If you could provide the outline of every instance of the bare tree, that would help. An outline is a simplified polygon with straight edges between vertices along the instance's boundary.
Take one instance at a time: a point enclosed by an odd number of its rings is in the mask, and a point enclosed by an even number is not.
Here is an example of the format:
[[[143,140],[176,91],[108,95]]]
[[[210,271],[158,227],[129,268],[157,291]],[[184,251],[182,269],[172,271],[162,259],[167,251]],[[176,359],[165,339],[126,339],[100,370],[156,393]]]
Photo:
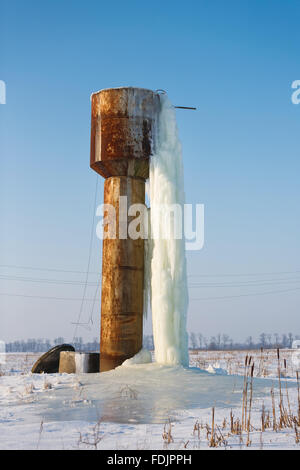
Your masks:
[[[265,333],[261,333],[259,337],[259,340],[262,347],[265,348],[266,346],[266,335]]]
[[[223,334],[222,337],[222,346],[225,350],[227,346],[230,341],[230,339],[229,335],[225,334]]]
[[[294,337],[293,339],[293,334],[291,333],[289,333],[288,336],[289,345],[288,346],[290,349],[292,346],[293,341]]]
[[[198,340],[200,349],[202,349],[203,345],[203,336],[200,332],[198,335]]]
[[[190,341],[191,347],[192,349],[196,349],[197,347],[197,339],[196,334],[192,332],[190,335]]]

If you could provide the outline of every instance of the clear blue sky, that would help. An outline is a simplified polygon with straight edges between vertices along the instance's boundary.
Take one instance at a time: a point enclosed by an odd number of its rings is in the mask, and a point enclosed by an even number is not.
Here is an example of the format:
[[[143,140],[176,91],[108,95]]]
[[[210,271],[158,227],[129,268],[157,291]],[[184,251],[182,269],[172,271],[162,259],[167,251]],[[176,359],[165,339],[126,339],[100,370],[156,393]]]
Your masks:
[[[84,274],[30,270],[2,266],[9,265],[75,271],[86,271],[96,175],[89,167],[90,93],[102,88],[120,86],[138,86],[153,89],[164,88],[175,105],[197,106],[197,112],[178,111],[178,122],[183,145],[187,202],[206,204],[205,247],[198,253],[188,254],[188,273],[202,277],[188,279],[199,287],[190,289],[189,329],[209,336],[222,332],[239,339],[265,332],[292,332],[300,334],[299,313],[300,290],[290,290],[300,288],[299,159],[300,107],[291,103],[291,83],[300,77],[299,47],[300,41],[300,4],[297,0],[159,1],[69,1],[1,0],[0,5],[0,78],[7,84],[7,105],[0,105],[1,173],[0,293],[56,297],[81,298],[83,290],[82,284],[55,284],[16,279],[20,277],[84,282]],[[64,336],[71,340],[80,304],[78,300],[51,300],[0,295],[0,339]],[[101,269],[101,243],[94,239],[91,271]],[[98,336],[100,314],[96,304],[92,331],[79,331],[86,339]],[[98,201],[102,202],[103,180],[99,177]],[[85,305],[83,321],[90,317],[90,302]],[[96,286],[89,286],[87,296],[93,297]],[[254,294],[280,290],[288,292],[259,295]],[[252,276],[227,276],[233,274],[251,274],[270,273]],[[231,297],[203,301],[203,297]],[[98,277],[92,274],[88,281],[95,282]]]

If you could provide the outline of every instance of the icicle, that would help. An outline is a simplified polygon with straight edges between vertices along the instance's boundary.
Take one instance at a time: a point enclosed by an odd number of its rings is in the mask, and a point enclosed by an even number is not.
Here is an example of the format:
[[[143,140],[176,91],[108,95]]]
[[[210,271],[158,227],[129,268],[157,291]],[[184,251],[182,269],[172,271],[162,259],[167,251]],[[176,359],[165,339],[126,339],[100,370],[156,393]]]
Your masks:
[[[177,230],[171,227],[170,239],[161,238],[153,239],[154,234],[157,227],[163,227],[166,221],[166,212],[157,208],[168,207],[177,204],[183,213],[184,195],[183,167],[181,146],[178,135],[175,112],[173,107],[166,95],[161,95],[161,110],[159,118],[157,152],[150,160],[150,202],[151,250],[151,304],[155,350],[155,358],[157,362],[163,364],[188,366],[188,340],[186,330],[186,321],[188,298],[184,236],[177,240],[174,236]],[[182,216],[178,222],[182,223]]]

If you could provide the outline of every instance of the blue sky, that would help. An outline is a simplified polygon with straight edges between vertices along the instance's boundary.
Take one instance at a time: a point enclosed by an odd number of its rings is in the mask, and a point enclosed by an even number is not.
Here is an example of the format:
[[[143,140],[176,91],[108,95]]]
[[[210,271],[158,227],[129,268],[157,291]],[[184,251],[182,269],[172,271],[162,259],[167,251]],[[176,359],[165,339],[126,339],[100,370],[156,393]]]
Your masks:
[[[299,294],[300,282],[299,244],[299,149],[300,107],[291,103],[292,81],[299,79],[300,5],[298,1],[258,0],[137,2],[67,1],[2,1],[0,5],[0,77],[7,85],[7,105],[0,105],[1,197],[0,293],[28,295],[33,297],[0,296],[1,315],[0,328],[4,340],[19,338],[64,336],[71,340],[80,304],[78,300],[49,300],[34,296],[81,298],[85,274],[62,271],[86,271],[96,175],[89,167],[90,93],[103,88],[121,86],[138,86],[153,89],[164,88],[175,105],[196,106],[198,111],[177,111],[178,122],[183,149],[187,203],[205,203],[205,245],[202,251],[188,254],[189,283],[197,283],[197,288],[191,287],[188,328],[208,336],[224,332],[239,340],[262,332],[299,332]],[[94,239],[91,271],[96,272],[101,268],[101,242]],[[96,304],[92,329],[79,332],[87,339],[98,335],[100,313]],[[84,305],[83,320],[90,316],[91,301]],[[71,281],[76,284],[52,284],[42,279]],[[103,181],[99,176],[98,201],[102,203]],[[87,297],[93,297],[95,289],[94,285],[88,287]],[[27,267],[54,269],[58,271],[31,270]],[[95,283],[98,276],[92,273],[88,281]],[[151,331],[149,320],[145,331]]]

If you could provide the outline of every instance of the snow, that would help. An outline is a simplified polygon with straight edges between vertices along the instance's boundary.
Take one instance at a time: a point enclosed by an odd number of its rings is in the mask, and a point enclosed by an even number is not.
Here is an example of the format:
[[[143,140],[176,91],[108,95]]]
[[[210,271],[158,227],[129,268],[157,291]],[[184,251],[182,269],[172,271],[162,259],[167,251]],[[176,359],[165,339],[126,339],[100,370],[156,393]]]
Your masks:
[[[292,359],[295,370],[300,371],[300,349],[298,350],[296,350],[293,352]]]
[[[150,206],[151,246],[151,253],[145,260],[151,263],[151,303],[154,343],[155,347],[155,358],[158,363],[172,365],[188,365],[188,342],[186,330],[186,318],[188,302],[188,296],[184,236],[178,237],[178,224],[182,225],[182,211],[185,197],[184,192],[182,154],[178,133],[174,108],[166,95],[160,95],[161,109],[159,118],[156,154],[150,159],[150,174],[149,178]],[[172,215],[168,219],[167,212],[176,206],[180,213],[174,216],[175,223],[171,223]],[[149,268],[146,266],[146,274]]]
[[[227,371],[225,369],[221,368],[219,363],[215,363],[212,365],[211,363],[206,370],[208,372],[212,374],[223,375],[227,375]]]
[[[28,372],[37,355],[8,355],[0,380],[0,399],[1,449],[105,449],[184,449],[208,449],[206,425],[211,426],[211,407],[215,406],[216,425],[220,427],[227,441],[221,448],[246,449],[246,432],[241,436],[229,435],[230,410],[236,418],[241,416],[244,352],[201,352],[190,353],[190,362],[195,365],[205,364],[216,369],[227,370],[228,376],[211,374],[197,367],[186,369],[180,366],[172,367],[153,363],[122,366],[113,371],[100,374],[62,374],[38,375]],[[267,351],[261,356],[261,352],[251,352],[256,366],[256,376],[260,370],[260,362],[263,361],[266,378],[257,378],[254,383],[255,392],[252,415],[251,449],[300,449],[295,442],[295,430],[283,429],[275,433],[270,430],[260,431],[261,412],[263,403],[267,412],[272,411],[270,389],[274,385],[277,408],[279,400],[276,374],[277,366],[276,351]],[[283,351],[282,358],[287,358],[287,379],[282,378],[282,387],[286,404],[286,384],[293,413],[297,410],[297,389],[295,385],[295,373],[292,362],[292,351]],[[162,436],[164,429],[168,430],[170,426],[173,442],[167,443]],[[13,365],[17,365],[18,372],[11,371]],[[195,429],[199,423],[199,433]],[[227,424],[223,430],[225,419]]]

